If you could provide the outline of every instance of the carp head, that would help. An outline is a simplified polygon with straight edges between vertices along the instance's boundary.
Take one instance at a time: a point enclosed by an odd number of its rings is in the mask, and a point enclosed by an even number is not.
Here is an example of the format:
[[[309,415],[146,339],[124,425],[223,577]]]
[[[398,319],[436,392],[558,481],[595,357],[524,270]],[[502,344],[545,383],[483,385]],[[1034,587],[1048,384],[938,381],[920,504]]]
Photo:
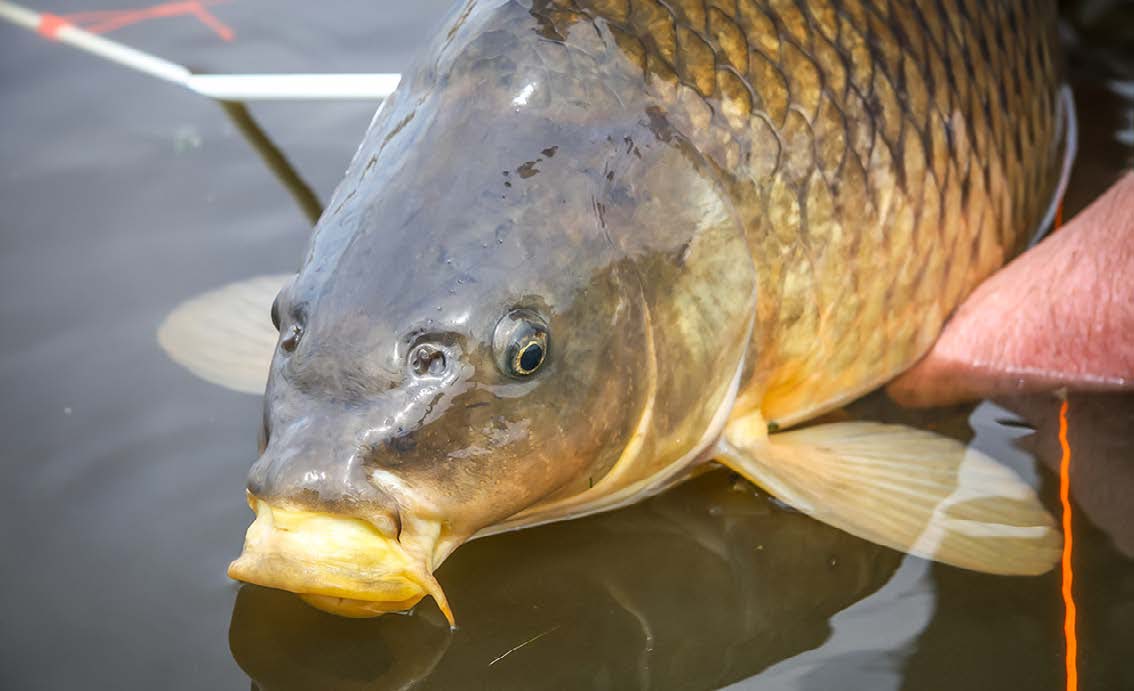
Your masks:
[[[682,473],[719,432],[736,387],[752,325],[755,283],[750,253],[717,174],[644,94],[641,72],[613,41],[586,21],[559,27],[559,40],[547,40],[548,29],[516,2],[464,15],[433,49],[433,57],[384,104],[317,227],[302,270],[279,293],[271,312],[279,332],[266,389],[261,455],[249,474],[248,498],[257,517],[229,574],[240,580],[293,591],[318,608],[351,617],[409,608],[428,593],[453,620],[433,571],[458,545],[476,535],[615,507],[649,493]]]

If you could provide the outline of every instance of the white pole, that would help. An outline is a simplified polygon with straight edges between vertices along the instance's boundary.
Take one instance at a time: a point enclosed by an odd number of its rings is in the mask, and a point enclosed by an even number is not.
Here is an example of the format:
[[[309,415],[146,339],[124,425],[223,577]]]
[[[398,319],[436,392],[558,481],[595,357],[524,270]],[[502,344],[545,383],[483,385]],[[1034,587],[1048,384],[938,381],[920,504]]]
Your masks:
[[[15,4],[7,2],[0,2],[0,17],[1,17],[19,26],[35,31],[40,23],[40,16],[32,11]]]
[[[187,86],[200,94],[214,98],[228,100],[287,99],[381,99],[393,92],[400,80],[400,75],[396,74],[327,74],[195,74],[190,77]]]
[[[0,0],[0,18],[49,38],[130,68],[185,87],[208,97],[226,100],[300,99],[381,99],[393,92],[400,80],[399,74],[249,74],[237,75],[193,74],[185,67],[84,30],[55,16],[40,14],[14,3]]]

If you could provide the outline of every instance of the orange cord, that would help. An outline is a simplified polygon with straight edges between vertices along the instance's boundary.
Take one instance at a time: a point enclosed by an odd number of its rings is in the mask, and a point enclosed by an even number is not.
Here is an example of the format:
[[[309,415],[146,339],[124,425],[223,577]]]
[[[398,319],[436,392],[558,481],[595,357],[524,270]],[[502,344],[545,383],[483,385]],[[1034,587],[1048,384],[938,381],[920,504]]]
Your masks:
[[[158,18],[181,16],[193,16],[223,40],[232,41],[235,37],[235,32],[221,21],[207,9],[208,6],[226,2],[228,0],[192,0],[177,2],[168,2],[146,8],[126,10],[109,10],[77,13],[61,16],[43,14],[38,30],[41,34],[52,39],[62,27],[74,24],[91,33],[100,34],[107,33],[134,24]]]
[[[40,20],[36,30],[39,34],[48,39],[54,40],[61,29],[71,25],[65,18],[48,13],[44,13],[40,15]]]
[[[1073,573],[1071,558],[1073,541],[1070,496],[1070,484],[1069,469],[1071,457],[1071,450],[1067,436],[1067,420],[1068,402],[1065,398],[1060,408],[1059,427],[1059,437],[1062,453],[1060,465],[1060,496],[1062,507],[1062,524],[1064,539],[1061,562],[1062,566],[1062,595],[1065,607],[1064,631],[1066,646],[1066,690],[1076,691],[1078,687],[1077,662],[1076,607],[1072,591]]]

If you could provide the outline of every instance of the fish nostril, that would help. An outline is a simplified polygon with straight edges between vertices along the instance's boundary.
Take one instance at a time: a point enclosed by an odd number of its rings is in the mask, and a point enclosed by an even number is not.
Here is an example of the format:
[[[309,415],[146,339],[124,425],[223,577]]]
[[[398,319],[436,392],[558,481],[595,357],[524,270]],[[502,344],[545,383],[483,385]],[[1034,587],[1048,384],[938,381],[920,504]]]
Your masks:
[[[294,324],[280,342],[280,347],[284,352],[291,353],[295,351],[299,344],[304,332],[303,327],[298,324]]]
[[[414,373],[420,377],[430,376],[437,377],[444,373],[448,365],[444,350],[428,343],[421,344],[414,348],[409,357],[409,364]]]

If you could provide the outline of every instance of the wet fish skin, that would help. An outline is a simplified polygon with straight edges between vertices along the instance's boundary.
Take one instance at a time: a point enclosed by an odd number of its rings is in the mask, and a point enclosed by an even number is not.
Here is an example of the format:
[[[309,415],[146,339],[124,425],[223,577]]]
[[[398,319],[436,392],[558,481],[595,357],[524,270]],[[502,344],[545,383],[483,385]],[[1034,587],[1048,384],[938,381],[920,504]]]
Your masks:
[[[453,543],[551,496],[572,496],[601,482],[631,447],[634,456],[672,463],[698,443],[730,392],[750,327],[755,272],[739,225],[705,159],[660,118],[651,120],[641,82],[613,43],[602,60],[534,34],[534,16],[519,4],[505,3],[495,11],[482,4],[430,51],[429,61],[385,104],[320,222],[302,272],[279,296],[283,332],[301,325],[304,339],[293,352],[277,351],[265,397],[269,445],[250,473],[251,494],[269,501],[369,515],[388,523],[393,512],[442,519]],[[546,370],[528,381],[502,375],[492,349],[493,329],[504,314],[519,307],[546,315],[552,336]],[[407,353],[423,339],[443,349],[452,366],[439,377],[416,378],[407,372]],[[384,478],[377,492],[359,488],[377,472]],[[658,367],[668,357],[692,364],[689,369]],[[563,30],[585,34],[592,30],[581,24]]]
[[[265,398],[267,446],[249,475],[250,495],[278,509],[364,518],[422,567],[404,576],[438,596],[428,573],[470,536],[613,508],[658,491],[710,458],[725,425],[759,413],[778,426],[796,424],[880,384],[913,363],[931,345],[947,315],[974,286],[1020,248],[1035,228],[1055,188],[1061,160],[1056,92],[1059,82],[1052,3],[878,2],[486,2],[466,2],[426,53],[428,58],[382,107],[321,221],[300,274],[280,293],[281,334]],[[529,379],[504,373],[493,341],[498,322],[518,308],[545,319],[550,339],[546,367]],[[424,342],[444,357],[437,374],[413,373],[410,353]],[[254,568],[234,575],[255,582]],[[902,437],[876,429],[879,440]]]
[[[716,165],[743,222],[759,276],[759,326],[737,413],[760,406],[770,420],[789,424],[854,397],[904,370],[930,347],[946,317],[977,284],[1023,247],[1053,197],[1063,156],[1057,101],[1061,78],[1054,2],[676,1],[578,1],[575,13],[558,3],[534,4],[558,33],[572,22],[588,22],[631,57],[671,123]]]

